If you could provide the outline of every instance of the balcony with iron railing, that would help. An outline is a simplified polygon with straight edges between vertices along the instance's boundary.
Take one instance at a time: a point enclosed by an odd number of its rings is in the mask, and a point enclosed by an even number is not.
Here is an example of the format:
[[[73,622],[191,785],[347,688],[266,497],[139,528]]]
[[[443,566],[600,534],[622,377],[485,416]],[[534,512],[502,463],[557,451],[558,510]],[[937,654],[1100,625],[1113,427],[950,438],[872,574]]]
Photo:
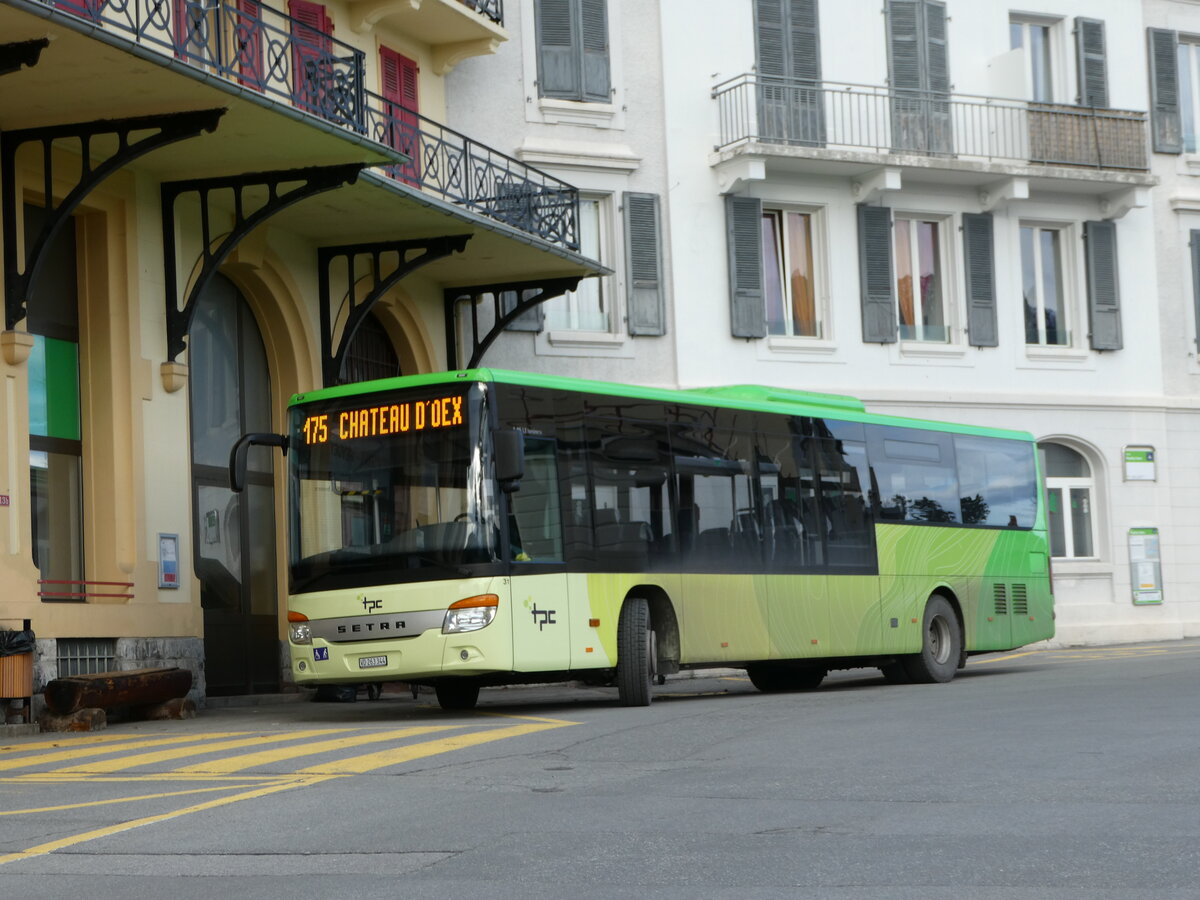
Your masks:
[[[379,168],[386,184],[429,194],[456,208],[479,214],[566,250],[578,249],[576,229],[578,197],[575,188],[365,88],[365,52],[264,4],[240,0],[32,0],[37,4],[78,18],[184,66],[211,82],[214,76],[238,92],[266,98],[301,113],[303,118],[386,150],[393,159],[397,151],[411,157],[410,163]],[[500,0],[460,0],[464,5],[487,15],[501,15]]]
[[[956,164],[1021,167],[1036,174],[1054,166],[1114,173],[1143,173],[1148,170],[1146,113],[1141,112],[1023,101],[990,97],[890,89],[886,87],[783,79],[749,73],[725,81],[711,90],[719,113],[719,152],[735,152],[749,145],[794,155],[832,159],[840,156],[861,160],[866,156],[920,158],[925,166],[953,168]]]
[[[383,169],[391,179],[438,195],[452,204],[506,224],[567,249],[578,249],[578,189],[518,160],[478,142],[435,121],[367,91],[369,132],[374,140],[409,156],[411,162]]]

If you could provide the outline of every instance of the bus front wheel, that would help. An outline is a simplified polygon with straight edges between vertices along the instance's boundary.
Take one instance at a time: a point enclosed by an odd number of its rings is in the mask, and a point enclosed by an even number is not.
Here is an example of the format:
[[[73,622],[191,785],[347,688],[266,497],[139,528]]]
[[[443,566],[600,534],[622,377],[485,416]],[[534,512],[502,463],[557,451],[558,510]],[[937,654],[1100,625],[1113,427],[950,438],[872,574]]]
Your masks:
[[[617,650],[617,684],[620,703],[624,706],[648,706],[651,701],[651,684],[657,674],[655,637],[651,621],[648,600],[635,597],[627,600],[622,608],[618,621]]]
[[[480,688],[477,683],[466,681],[439,682],[435,687],[436,697],[441,708],[445,710],[467,710],[474,709],[477,703]]]
[[[929,600],[924,611],[922,647],[921,651],[903,659],[903,668],[911,681],[917,683],[945,683],[952,680],[958,666],[962,650],[962,634],[957,616],[949,601],[939,595],[934,595]]]

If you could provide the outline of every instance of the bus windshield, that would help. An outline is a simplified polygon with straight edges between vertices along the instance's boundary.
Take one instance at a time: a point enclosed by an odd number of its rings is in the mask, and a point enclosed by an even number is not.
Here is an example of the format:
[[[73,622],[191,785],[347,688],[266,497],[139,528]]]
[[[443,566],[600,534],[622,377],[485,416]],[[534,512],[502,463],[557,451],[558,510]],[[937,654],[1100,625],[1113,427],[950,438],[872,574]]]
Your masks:
[[[471,567],[496,561],[498,536],[495,499],[486,468],[481,392],[449,393],[443,391],[376,394],[293,408],[290,463],[291,491],[291,593],[297,593],[476,573]]]

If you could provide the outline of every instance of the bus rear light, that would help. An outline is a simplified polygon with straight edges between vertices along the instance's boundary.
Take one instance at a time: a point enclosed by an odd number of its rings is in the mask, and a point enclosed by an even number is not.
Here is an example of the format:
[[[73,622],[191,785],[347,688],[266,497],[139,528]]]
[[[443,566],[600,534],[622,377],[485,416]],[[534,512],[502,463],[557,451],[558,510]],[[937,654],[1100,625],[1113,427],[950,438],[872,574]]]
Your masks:
[[[499,596],[494,594],[483,594],[456,601],[447,610],[442,629],[443,634],[460,633],[474,631],[484,628],[494,620],[499,603]]]
[[[289,636],[292,643],[300,645],[311,645],[311,629],[308,618],[304,614],[288,610]]]

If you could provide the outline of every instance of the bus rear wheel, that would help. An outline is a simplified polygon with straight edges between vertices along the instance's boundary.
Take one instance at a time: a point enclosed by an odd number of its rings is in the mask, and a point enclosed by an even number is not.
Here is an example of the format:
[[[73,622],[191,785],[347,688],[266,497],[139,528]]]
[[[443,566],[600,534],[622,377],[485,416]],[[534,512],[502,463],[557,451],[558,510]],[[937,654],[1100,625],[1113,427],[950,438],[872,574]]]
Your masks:
[[[939,595],[934,595],[929,600],[924,611],[922,648],[919,653],[905,657],[902,662],[904,670],[913,683],[946,683],[953,679],[959,663],[962,650],[962,632],[957,616],[949,601]]]
[[[655,636],[652,626],[648,601],[643,598],[634,597],[626,600],[618,620],[616,681],[620,703],[624,706],[648,706],[651,701],[651,685],[657,673]]]
[[[765,693],[813,690],[819,686],[828,672],[822,668],[789,667],[767,664],[758,664],[747,667],[747,673],[753,685],[760,691]]]
[[[477,683],[466,681],[439,682],[435,687],[437,699],[442,709],[447,710],[467,710],[474,709],[477,704],[480,688]]]

